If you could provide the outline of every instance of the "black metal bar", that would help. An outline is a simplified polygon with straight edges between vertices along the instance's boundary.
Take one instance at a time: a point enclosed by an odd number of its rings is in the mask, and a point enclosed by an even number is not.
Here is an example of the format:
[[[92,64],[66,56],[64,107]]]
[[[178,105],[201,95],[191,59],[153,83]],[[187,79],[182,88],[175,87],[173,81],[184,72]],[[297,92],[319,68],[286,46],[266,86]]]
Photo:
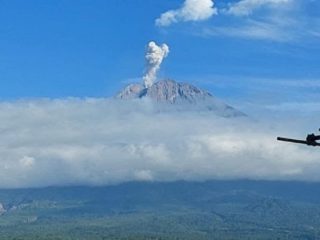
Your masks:
[[[295,143],[310,145],[315,146],[320,146],[320,143],[314,142],[311,144],[308,142],[304,140],[291,139],[289,138],[277,137],[277,140],[282,141],[290,142]]]
[[[290,142],[303,144],[307,144],[307,141],[303,140],[299,140],[287,138],[279,137],[278,136],[277,140],[282,141]]]

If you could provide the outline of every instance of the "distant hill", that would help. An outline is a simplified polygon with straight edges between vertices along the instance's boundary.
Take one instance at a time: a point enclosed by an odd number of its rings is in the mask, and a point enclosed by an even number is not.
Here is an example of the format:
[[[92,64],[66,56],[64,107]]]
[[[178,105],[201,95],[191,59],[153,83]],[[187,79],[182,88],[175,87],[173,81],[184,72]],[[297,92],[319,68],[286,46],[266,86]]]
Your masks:
[[[119,92],[116,97],[118,99],[122,99],[127,100],[131,99],[148,98],[156,102],[160,109],[168,112],[168,110],[183,111],[211,111],[220,116],[227,117],[236,117],[245,116],[245,114],[221,101],[208,92],[187,83],[179,83],[173,80],[163,80],[156,82],[150,87],[146,88],[141,84],[137,83],[129,85]]]
[[[0,216],[0,239],[133,239],[250,239],[319,239],[320,227],[320,200],[319,183],[287,182],[257,181],[223,181],[189,182],[179,181],[166,183],[156,182],[131,182],[113,186],[95,187],[52,187],[33,189],[14,189],[0,190],[0,200],[2,208]]]

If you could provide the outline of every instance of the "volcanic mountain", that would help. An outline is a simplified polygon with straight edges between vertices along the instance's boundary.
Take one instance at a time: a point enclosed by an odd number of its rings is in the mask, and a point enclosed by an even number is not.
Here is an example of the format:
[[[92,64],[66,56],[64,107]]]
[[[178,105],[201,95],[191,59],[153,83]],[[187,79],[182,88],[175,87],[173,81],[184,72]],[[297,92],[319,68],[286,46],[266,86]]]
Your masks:
[[[158,107],[162,110],[193,111],[211,111],[220,116],[227,117],[247,116],[245,114],[226,104],[206,91],[187,83],[179,83],[173,80],[162,80],[155,82],[150,88],[145,88],[142,84],[136,83],[128,85],[121,91],[117,94],[116,98],[126,100],[148,98],[155,102]]]

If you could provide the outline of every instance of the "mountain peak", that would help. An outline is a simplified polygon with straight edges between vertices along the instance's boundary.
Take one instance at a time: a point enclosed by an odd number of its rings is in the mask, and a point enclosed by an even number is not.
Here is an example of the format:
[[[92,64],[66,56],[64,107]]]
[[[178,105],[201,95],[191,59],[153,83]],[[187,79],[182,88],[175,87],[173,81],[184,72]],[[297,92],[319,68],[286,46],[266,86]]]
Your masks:
[[[175,103],[180,100],[186,101],[190,103],[194,103],[200,99],[203,99],[207,97],[212,97],[212,95],[208,92],[200,89],[194,86],[187,83],[179,83],[170,79],[162,80],[158,81],[148,88],[145,88],[142,84],[136,83],[131,84],[125,87],[116,97],[120,99],[131,99],[147,97],[159,102]]]
[[[163,80],[155,83],[150,88],[145,91],[143,96],[146,96],[157,101],[164,102],[174,103],[178,102],[182,100],[191,103],[195,103],[201,99],[212,96],[207,92],[202,90],[192,85],[185,83],[179,83],[175,81],[171,80]]]
[[[141,84],[137,83],[131,84],[126,87],[120,92],[117,94],[116,98],[121,99],[131,99],[148,98],[154,101],[163,107],[164,106],[180,111],[192,110],[199,111],[213,111],[218,114],[226,117],[235,116],[246,116],[243,113],[224,103],[220,100],[216,98],[207,91],[203,90],[192,85],[187,83],[180,83],[170,79],[158,81],[148,88],[146,88]]]

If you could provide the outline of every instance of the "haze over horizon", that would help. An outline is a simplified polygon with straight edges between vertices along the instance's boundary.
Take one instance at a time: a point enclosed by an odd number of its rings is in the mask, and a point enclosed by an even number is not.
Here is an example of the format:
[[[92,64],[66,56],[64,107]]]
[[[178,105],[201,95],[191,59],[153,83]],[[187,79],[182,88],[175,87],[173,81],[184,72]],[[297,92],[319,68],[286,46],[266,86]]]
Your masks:
[[[79,1],[75,4],[69,1],[43,2],[33,0],[27,1],[1,1],[0,14],[0,31],[5,37],[0,39],[0,133],[0,188],[33,187],[55,185],[103,185],[135,180],[144,181],[200,180],[221,179],[252,179],[320,181],[318,173],[320,169],[319,149],[276,142],[277,135],[300,138],[318,128],[320,78],[319,80],[320,32],[319,2],[312,0],[263,0],[227,0],[121,1]],[[149,88],[155,81],[166,78],[174,79],[179,82],[187,82],[210,92],[216,97],[247,114],[248,118],[222,118],[210,112],[191,111],[187,112],[158,112],[155,103],[147,99],[126,101],[118,101],[112,98],[128,84],[138,82]]]

